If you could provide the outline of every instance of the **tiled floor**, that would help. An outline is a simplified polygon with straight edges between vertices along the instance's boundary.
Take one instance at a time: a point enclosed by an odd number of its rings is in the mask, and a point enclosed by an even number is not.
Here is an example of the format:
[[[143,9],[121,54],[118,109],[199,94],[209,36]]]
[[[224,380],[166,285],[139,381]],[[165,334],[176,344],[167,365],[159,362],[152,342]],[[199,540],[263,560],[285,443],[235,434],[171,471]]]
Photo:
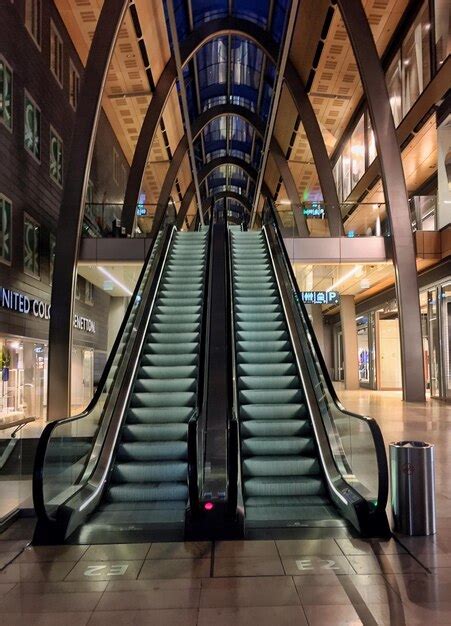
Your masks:
[[[25,547],[32,530],[32,520],[20,520],[0,536],[0,622],[2,626],[29,624],[36,626],[110,625],[195,626],[289,626],[293,625],[328,626],[352,624],[405,626],[451,624],[451,498],[449,494],[451,463],[447,458],[447,450],[451,443],[451,407],[438,404],[419,406],[402,404],[396,394],[380,394],[364,392],[341,392],[344,403],[349,409],[378,417],[387,442],[402,438],[426,439],[437,444],[438,535],[428,538],[401,538],[384,542],[371,542],[346,538],[185,543],[151,543],[120,545]]]

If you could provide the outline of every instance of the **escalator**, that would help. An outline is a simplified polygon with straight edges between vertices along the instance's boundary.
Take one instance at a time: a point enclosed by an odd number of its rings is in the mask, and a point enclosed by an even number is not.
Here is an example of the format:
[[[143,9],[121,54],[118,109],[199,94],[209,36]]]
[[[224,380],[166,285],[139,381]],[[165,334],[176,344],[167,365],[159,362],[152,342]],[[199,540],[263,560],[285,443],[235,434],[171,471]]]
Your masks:
[[[142,537],[183,538],[186,514],[195,503],[197,487],[196,447],[199,400],[203,383],[200,364],[203,358],[202,329],[206,297],[204,289],[209,250],[209,231],[177,232],[173,225],[162,222],[138,282],[102,378],[92,402],[81,415],[56,421],[47,426],[40,440],[35,463],[33,491],[38,520],[35,543],[70,541],[76,543],[134,541]],[[82,447],[84,454],[76,454]]]
[[[230,470],[237,482],[237,512],[242,516],[245,533],[255,537],[262,528],[277,533],[277,529],[322,527],[331,528],[350,526],[364,536],[384,536],[389,530],[385,510],[388,488],[387,464],[382,436],[375,420],[344,411],[336,396],[304,306],[300,299],[292,269],[278,225],[274,208],[267,205],[261,230],[243,231],[229,228],[230,256],[230,287],[233,305],[231,313],[234,393],[232,428],[236,457],[230,454]]]

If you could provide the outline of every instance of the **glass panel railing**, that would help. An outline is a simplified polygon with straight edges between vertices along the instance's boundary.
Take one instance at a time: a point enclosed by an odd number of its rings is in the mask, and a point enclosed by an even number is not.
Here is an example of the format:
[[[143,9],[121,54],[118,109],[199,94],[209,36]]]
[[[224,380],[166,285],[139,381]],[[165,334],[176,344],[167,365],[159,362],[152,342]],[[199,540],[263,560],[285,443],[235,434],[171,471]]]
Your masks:
[[[357,493],[374,507],[385,509],[387,498],[387,471],[385,451],[382,436],[376,423],[373,419],[355,414],[344,410],[336,395],[304,305],[299,294],[296,281],[281,234],[274,219],[274,209],[268,205],[265,210],[264,221],[268,228],[268,237],[273,244],[272,252],[276,257],[276,262],[282,269],[285,286],[295,319],[296,327],[307,369],[327,436],[331,452],[337,468],[342,477]]]
[[[85,411],[77,416],[53,422],[46,427],[39,443],[35,467],[33,493],[38,515],[51,520],[58,507],[80,489],[89,479],[98,461],[124,375],[127,370],[137,330],[144,321],[147,301],[154,281],[156,269],[167,245],[168,239],[173,228],[162,220],[156,237],[145,262],[111,353],[95,395],[93,399]]]
[[[127,236],[125,229],[121,224],[123,205],[118,203],[87,203],[85,206],[82,235],[85,238],[119,238]],[[136,207],[136,224],[137,228],[133,234],[133,238],[140,237],[148,237],[153,229],[156,210],[156,204],[141,204]]]
[[[329,214],[338,213],[343,221],[344,235],[349,238],[390,236],[386,206],[384,202],[359,202],[354,203],[348,202],[337,205],[331,205],[321,201],[307,201],[294,205],[287,201],[282,200],[274,204],[274,212],[280,232],[284,238],[299,237],[301,223],[305,222],[311,237],[329,237]]]

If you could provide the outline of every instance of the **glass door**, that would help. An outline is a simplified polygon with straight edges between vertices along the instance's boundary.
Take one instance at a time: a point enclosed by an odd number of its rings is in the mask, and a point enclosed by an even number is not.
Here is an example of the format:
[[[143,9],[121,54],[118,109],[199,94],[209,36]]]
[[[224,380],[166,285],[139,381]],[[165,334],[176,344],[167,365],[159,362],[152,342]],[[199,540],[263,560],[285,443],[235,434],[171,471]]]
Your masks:
[[[430,383],[431,397],[440,398],[440,336],[437,301],[437,288],[428,290],[428,326],[429,330],[428,334],[429,338],[429,365]]]
[[[442,338],[443,372],[443,392],[442,397],[448,400],[451,400],[451,283],[441,286],[441,316]]]

